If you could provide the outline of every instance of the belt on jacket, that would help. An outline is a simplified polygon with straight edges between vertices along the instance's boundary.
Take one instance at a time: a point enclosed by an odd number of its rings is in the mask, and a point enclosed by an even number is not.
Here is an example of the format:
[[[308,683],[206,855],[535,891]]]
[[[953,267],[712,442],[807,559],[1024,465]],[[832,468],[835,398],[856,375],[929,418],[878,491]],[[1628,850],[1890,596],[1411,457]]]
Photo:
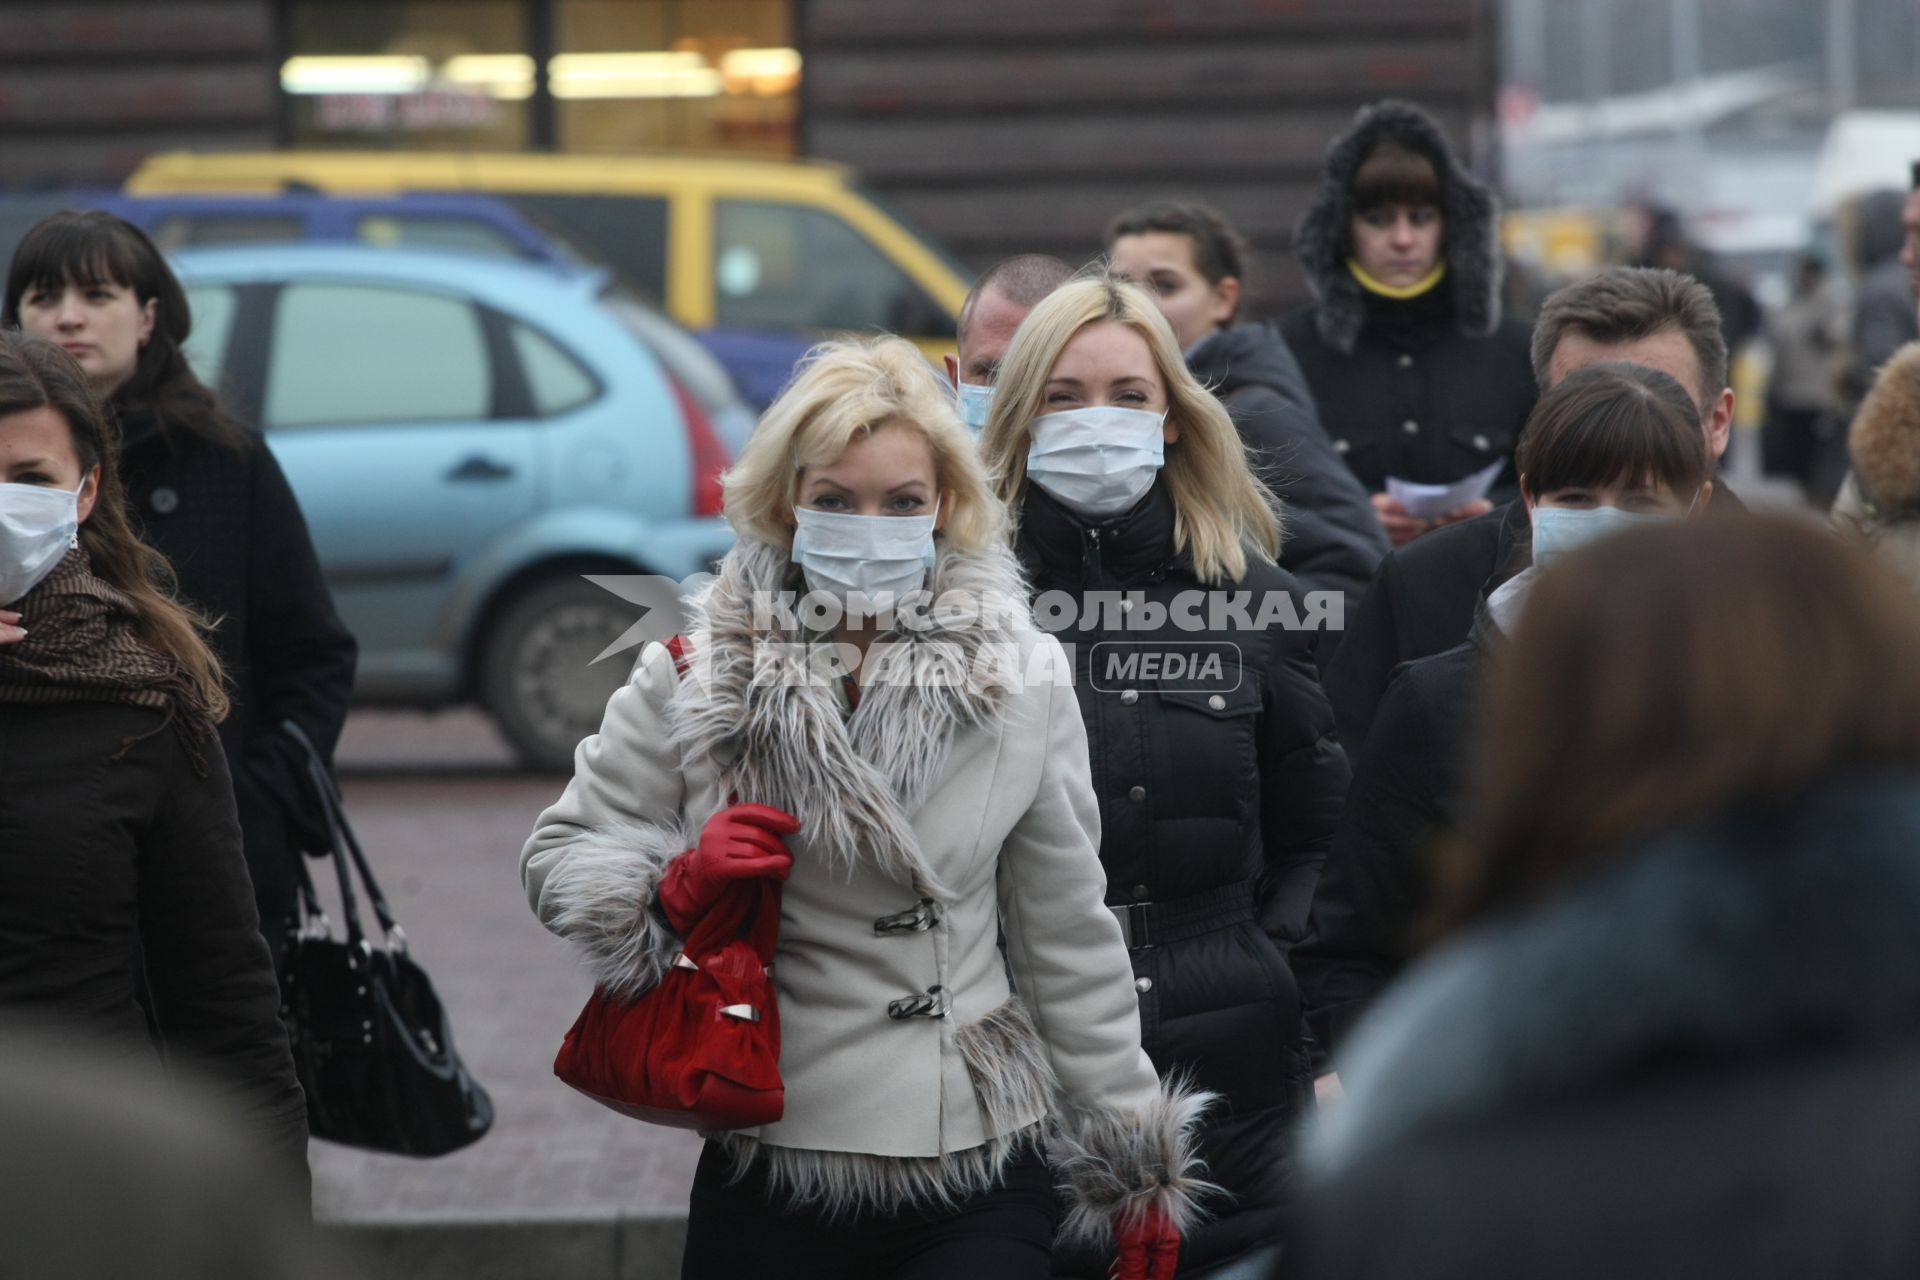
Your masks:
[[[1165,945],[1254,920],[1253,885],[1247,881],[1239,881],[1197,894],[1159,902],[1108,904],[1108,909],[1116,916],[1129,951]]]

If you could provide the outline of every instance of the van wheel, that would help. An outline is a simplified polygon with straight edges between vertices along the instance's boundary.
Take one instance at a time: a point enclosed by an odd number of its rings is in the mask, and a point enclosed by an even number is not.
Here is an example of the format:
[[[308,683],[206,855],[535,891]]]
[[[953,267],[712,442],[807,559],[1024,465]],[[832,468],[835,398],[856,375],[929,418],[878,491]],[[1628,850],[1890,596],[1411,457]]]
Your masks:
[[[481,702],[527,766],[541,771],[571,771],[576,744],[599,729],[607,700],[626,681],[639,654],[629,649],[595,663],[593,659],[623,634],[641,614],[639,609],[580,577],[556,577],[519,592],[497,618],[484,642],[479,677]]]

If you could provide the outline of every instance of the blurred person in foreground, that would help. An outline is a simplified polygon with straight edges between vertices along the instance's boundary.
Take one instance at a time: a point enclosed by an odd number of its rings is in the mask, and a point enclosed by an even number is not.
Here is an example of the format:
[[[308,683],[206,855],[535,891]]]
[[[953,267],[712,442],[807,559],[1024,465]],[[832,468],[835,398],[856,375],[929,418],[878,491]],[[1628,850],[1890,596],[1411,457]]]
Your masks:
[[[1006,258],[987,269],[974,284],[962,306],[956,328],[956,353],[945,357],[946,369],[963,423],[977,437],[985,427],[1000,367],[1015,331],[1035,305],[1073,276],[1073,268],[1059,258],[1041,254],[1024,254]]]
[[[1448,485],[1499,462],[1507,462],[1536,395],[1524,325],[1502,316],[1497,197],[1456,158],[1437,121],[1413,103],[1389,100],[1367,106],[1329,147],[1322,185],[1297,227],[1293,243],[1317,302],[1282,321],[1281,330],[1304,372],[1333,445],[1368,493],[1392,545],[1401,546],[1439,526],[1483,514],[1514,491],[1511,467],[1502,467],[1489,498],[1473,499],[1433,519],[1415,517],[1386,492],[1389,478]]]
[[[1527,566],[1484,599],[1468,640],[1450,650],[1405,664],[1395,671],[1366,744],[1355,756],[1353,780],[1331,853],[1314,895],[1308,939],[1290,957],[1308,1001],[1323,1095],[1338,1088],[1325,1074],[1339,1068],[1352,1026],[1408,963],[1417,923],[1429,903],[1423,857],[1433,838],[1457,832],[1467,784],[1463,745],[1479,711],[1483,671],[1500,656],[1542,572],[1569,550],[1624,528],[1697,516],[1708,510],[1713,491],[1711,463],[1689,393],[1670,377],[1646,366],[1615,362],[1588,366],[1562,379],[1536,406],[1520,442],[1516,460],[1532,532]]]
[[[1284,955],[1300,936],[1349,777],[1312,658],[1311,601],[1274,558],[1279,535],[1274,499],[1254,474],[1227,411],[1188,371],[1167,320],[1142,288],[1098,275],[1065,285],[1036,308],[1014,340],[980,450],[1012,517],[1014,543],[1042,620],[1070,644],[1074,692],[1087,732],[1106,903],[1124,929],[1144,1045],[1170,1090],[1183,1079],[1224,1099],[1197,1127],[1208,1179],[1225,1190],[1181,1245],[1181,1276],[1240,1277],[1267,1269],[1257,1258],[1276,1248],[1292,1180],[1291,1135],[1313,1099],[1302,1005]],[[1053,1261],[1055,1276],[1108,1277],[1112,1248],[1062,1249]],[[1073,602],[1080,618],[1058,622],[1047,601]]]
[[[1344,1104],[1327,1112],[1313,1143],[1303,1274],[1315,1277],[1690,1279],[1893,1280],[1920,1272],[1920,931],[1920,598],[1872,559],[1805,522],[1757,518],[1634,529],[1570,554],[1543,573],[1493,679],[1467,834],[1436,863],[1438,947],[1371,1011],[1346,1059]]]
[[[1321,423],[1300,365],[1276,328],[1267,324],[1239,323],[1247,254],[1243,238],[1215,209],[1192,201],[1157,201],[1121,213],[1107,228],[1106,247],[1112,273],[1143,288],[1168,320],[1192,374],[1227,407],[1256,473],[1287,506],[1279,562],[1309,590],[1338,590],[1346,600],[1340,617],[1356,605],[1389,545],[1366,492],[1336,452]],[[1319,641],[1329,655],[1340,634],[1331,628]]]
[[[1364,746],[1381,696],[1398,664],[1448,650],[1468,637],[1481,599],[1527,565],[1532,528],[1526,503],[1516,500],[1484,516],[1447,527],[1387,556],[1326,670],[1325,685],[1336,714],[1341,742],[1352,755]],[[1735,408],[1734,392],[1728,385],[1728,357],[1717,309],[1708,290],[1696,280],[1666,269],[1619,267],[1560,288],[1545,302],[1533,332],[1531,361],[1541,389],[1549,390],[1574,370],[1602,361],[1626,361],[1662,371],[1693,393],[1707,448],[1717,461],[1727,450]],[[1744,506],[1716,474],[1714,516],[1743,513]]]
[[[328,760],[345,722],[357,647],[337,616],[299,505],[270,448],[229,416],[216,394],[196,377],[184,354],[193,324],[185,290],[144,231],[113,215],[95,211],[56,213],[36,224],[21,241],[8,268],[0,322],[54,342],[71,354],[117,419],[127,516],[134,533],[173,563],[180,598],[213,624],[207,639],[227,677],[231,711],[219,725],[260,921],[277,959],[294,924],[298,849],[325,850],[331,839],[311,797],[303,751],[280,726],[293,720]]]
[[[283,1026],[268,948],[260,935],[229,778],[215,727],[228,708],[221,666],[204,638],[204,623],[171,597],[167,563],[134,536],[125,517],[116,437],[79,364],[50,342],[0,331],[0,603],[22,619],[21,635],[0,647],[0,1007],[31,1013],[102,1040],[157,1072],[163,1062],[202,1067],[219,1080],[293,1178],[306,1178],[306,1112]],[[160,1043],[150,1039],[143,993]]]
[[[30,1280],[344,1280],[371,1274],[313,1232],[299,1194],[248,1138],[214,1091],[182,1073],[163,1083],[116,1060],[113,1052],[40,1025],[8,1017],[0,1027],[0,1274]]]
[[[1830,515],[1835,530],[1865,545],[1909,581],[1920,588],[1920,342],[1901,348],[1882,370],[1851,424],[1848,446],[1852,465]]]

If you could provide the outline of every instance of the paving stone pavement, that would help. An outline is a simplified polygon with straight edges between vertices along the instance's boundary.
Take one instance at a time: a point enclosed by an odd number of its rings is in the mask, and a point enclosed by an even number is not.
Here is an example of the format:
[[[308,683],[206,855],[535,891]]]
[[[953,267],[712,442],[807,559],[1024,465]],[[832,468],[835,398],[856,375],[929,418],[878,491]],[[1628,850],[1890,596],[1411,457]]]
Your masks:
[[[418,960],[427,968],[445,1002],[462,1056],[491,1094],[498,1114],[493,1132],[469,1149],[433,1161],[381,1156],[314,1142],[315,1214],[324,1221],[351,1223],[371,1235],[402,1222],[457,1224],[619,1223],[681,1215],[700,1144],[697,1136],[625,1120],[565,1088],[550,1073],[554,1054],[591,987],[565,946],[540,927],[528,909],[517,878],[517,853],[540,810],[559,793],[565,778],[518,773],[488,722],[474,713],[411,714],[355,713],[338,757],[347,809]]]

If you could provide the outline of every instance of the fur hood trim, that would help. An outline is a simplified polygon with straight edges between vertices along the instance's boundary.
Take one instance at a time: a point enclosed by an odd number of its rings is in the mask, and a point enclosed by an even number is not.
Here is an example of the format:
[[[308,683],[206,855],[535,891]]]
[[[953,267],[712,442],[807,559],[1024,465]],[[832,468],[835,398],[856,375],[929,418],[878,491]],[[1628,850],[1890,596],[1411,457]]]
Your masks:
[[[1306,1152],[1313,1173],[1326,1177],[1424,1130],[1601,1092],[1632,1071],[1678,1056],[1739,1062],[1771,1058],[1807,1045],[1833,1047],[1912,1040],[1920,1031],[1920,858],[1920,776],[1885,773],[1828,785],[1776,803],[1749,803],[1738,812],[1655,840],[1543,906],[1483,924],[1406,975],[1371,1012],[1339,1066],[1345,1099],[1315,1130]]]
[[[677,822],[610,826],[586,832],[569,846],[569,856],[549,874],[542,892],[542,906],[550,911],[549,928],[574,945],[584,957],[597,984],[617,998],[633,998],[656,986],[681,948],[682,941],[652,909],[660,879],[668,864],[688,848],[689,841]]]
[[[805,677],[805,657],[823,640],[768,614],[768,602],[803,594],[786,549],[743,538],[725,558],[719,575],[689,607],[688,668],[670,707],[673,734],[685,762],[711,762],[728,794],[781,808],[797,816],[813,848],[845,875],[861,862],[914,885],[922,895],[945,896],[926,864],[909,820],[940,777],[956,730],[999,721],[1018,674],[1018,631],[1031,628],[1025,585],[1012,554],[999,545],[977,553],[942,550],[928,579],[933,607],[889,633],[885,673],[870,679],[852,716],[843,718],[832,676]]]
[[[1428,158],[1441,184],[1447,277],[1441,286],[1452,290],[1456,326],[1465,334],[1482,337],[1496,329],[1501,316],[1500,293],[1504,266],[1498,236],[1499,204],[1491,190],[1470,175],[1450,147],[1438,123],[1426,111],[1409,102],[1388,99],[1361,108],[1350,128],[1330,143],[1322,186],[1295,226],[1294,246],[1318,302],[1313,316],[1321,338],[1340,352],[1351,352],[1367,315],[1366,295],[1347,267],[1353,179],[1378,141],[1391,140]]]
[[[1186,1234],[1203,1218],[1202,1200],[1222,1189],[1204,1179],[1205,1166],[1198,1153],[1197,1129],[1206,1110],[1218,1096],[1194,1089],[1178,1079],[1164,1080],[1159,1095],[1141,1109],[1098,1107],[1071,1113],[1053,1124],[1047,1138],[1049,1158],[1068,1202],[1059,1234],[1064,1243],[1110,1247],[1115,1227],[1134,1220],[1150,1206],[1157,1206]]]
[[[1850,432],[1849,450],[1858,483],[1875,519],[1885,521],[1920,514],[1920,342],[1903,346],[1883,367],[1861,405]]]

